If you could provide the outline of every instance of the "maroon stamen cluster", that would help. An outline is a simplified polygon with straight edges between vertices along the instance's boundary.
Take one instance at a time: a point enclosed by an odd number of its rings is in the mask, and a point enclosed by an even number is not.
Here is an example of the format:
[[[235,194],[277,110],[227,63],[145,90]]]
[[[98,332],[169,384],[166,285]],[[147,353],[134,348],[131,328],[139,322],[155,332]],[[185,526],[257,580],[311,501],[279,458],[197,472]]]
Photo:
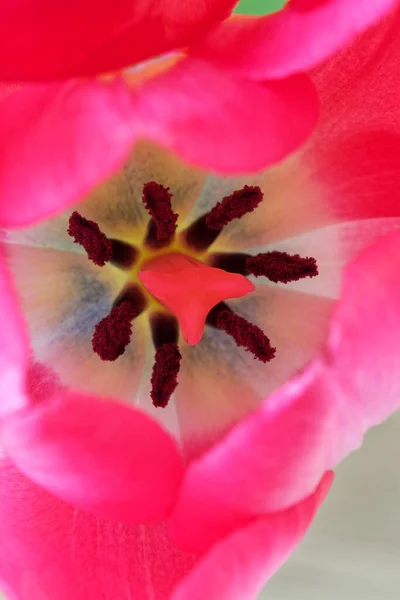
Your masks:
[[[132,321],[137,314],[137,312],[131,303],[126,300],[112,309],[111,312],[96,325],[92,340],[92,347],[94,352],[98,354],[103,361],[114,361],[125,352],[126,347],[130,342],[132,331]]]
[[[218,315],[217,322],[217,327],[225,332],[233,338],[238,346],[244,347],[253,354],[255,358],[265,363],[274,358],[276,349],[271,346],[268,338],[259,327],[250,323],[245,319],[228,310],[224,310]]]
[[[177,343],[169,342],[161,345],[156,350],[155,360],[151,380],[152,387],[151,392],[151,397],[155,406],[159,407],[163,407],[167,406],[169,400],[177,385],[177,378],[180,368],[181,355]]]
[[[207,214],[206,221],[208,227],[214,230],[219,230],[233,220],[242,218],[245,215],[254,211],[263,199],[263,193],[259,186],[246,186],[240,190],[235,191],[229,196],[224,197],[222,201],[217,203],[213,209]]]
[[[156,237],[157,241],[164,241],[170,238],[174,233],[177,227],[176,222],[179,215],[173,212],[171,202],[172,195],[168,189],[153,181],[145,184],[143,190],[143,202],[146,208],[153,220],[156,230]]]
[[[228,271],[244,275],[267,276],[271,281],[286,283],[306,277],[315,277],[319,272],[314,258],[274,251],[251,256],[244,253],[223,253],[209,255],[209,263]],[[177,380],[182,358],[178,346],[179,327],[176,317],[163,310],[150,316],[150,322],[153,340],[156,351],[151,380],[151,397],[155,406],[165,407],[177,386]],[[132,332],[132,320],[143,311],[148,302],[139,285],[126,285],[117,298],[110,313],[96,325],[92,340],[92,347],[102,360],[113,361],[123,354],[130,341]],[[192,250],[204,251],[215,241],[225,225],[255,210],[264,197],[259,186],[246,186],[221,200],[209,213],[200,217],[185,230],[183,237]],[[138,256],[138,250],[125,242],[107,238],[95,222],[85,219],[76,211],[70,216],[68,234],[84,247],[90,260],[101,267],[108,261],[124,270],[130,268]],[[271,347],[270,341],[260,328],[232,312],[228,305],[221,301],[207,315],[207,324],[216,327],[230,335],[239,347],[243,347],[264,364],[275,357],[275,348]],[[175,233],[178,215],[173,212],[171,202],[172,195],[168,189],[153,181],[143,185],[143,202],[151,218],[144,244],[155,249],[163,247],[170,242]]]
[[[286,283],[299,280],[306,277],[315,277],[318,273],[318,267],[315,259],[311,257],[302,258],[299,254],[293,255],[284,252],[272,251],[271,252],[259,254],[253,257],[248,257],[246,261],[246,267],[247,273],[257,276],[265,276],[270,280],[274,282]]]
[[[87,254],[89,259],[99,266],[104,266],[111,258],[113,249],[111,240],[109,240],[96,223],[83,217],[75,210],[71,215],[69,221],[69,227],[67,231],[70,236],[74,238],[74,242],[83,246]]]

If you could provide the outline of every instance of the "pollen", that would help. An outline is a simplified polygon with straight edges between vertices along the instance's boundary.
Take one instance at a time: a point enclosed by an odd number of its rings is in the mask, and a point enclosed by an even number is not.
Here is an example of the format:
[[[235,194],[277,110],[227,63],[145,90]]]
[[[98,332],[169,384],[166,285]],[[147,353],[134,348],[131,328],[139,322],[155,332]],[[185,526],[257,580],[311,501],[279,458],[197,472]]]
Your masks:
[[[129,301],[125,301],[113,308],[108,316],[104,317],[96,326],[92,339],[92,343],[93,351],[104,361],[114,361],[123,354],[131,339],[132,329],[132,321],[136,315],[136,311]]]
[[[75,210],[71,215],[69,221],[69,227],[67,231],[70,236],[74,238],[74,242],[82,246],[85,250],[89,259],[99,266],[103,266],[112,258],[112,243],[100,229],[96,223],[83,217]]]
[[[161,345],[156,351],[155,358],[151,380],[152,389],[151,390],[151,397],[154,405],[158,407],[166,407],[169,401],[178,384],[177,378],[180,369],[181,355],[177,344],[170,342]]]
[[[255,256],[247,258],[246,265],[247,272],[256,276],[256,277],[263,276],[267,277],[271,281],[276,282],[286,283],[299,280],[306,277],[315,277],[318,273],[318,267],[315,259],[311,257],[302,258],[299,254],[291,255],[285,252],[274,251],[266,253],[262,253]]]

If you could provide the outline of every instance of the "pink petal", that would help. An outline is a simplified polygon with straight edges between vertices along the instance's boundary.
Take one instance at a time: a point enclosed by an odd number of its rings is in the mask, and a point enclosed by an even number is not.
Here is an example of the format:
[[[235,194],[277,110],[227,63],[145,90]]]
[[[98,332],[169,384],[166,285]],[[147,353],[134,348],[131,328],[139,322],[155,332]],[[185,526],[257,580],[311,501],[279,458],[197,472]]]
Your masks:
[[[320,63],[350,42],[358,34],[376,23],[397,5],[397,0],[358,0],[352,2],[348,0],[291,0],[284,9],[274,14],[263,17],[234,17],[217,26],[207,35],[200,39],[191,51],[193,55],[209,60],[237,74],[259,80],[286,77],[298,72],[305,71]]]
[[[103,600],[108,599],[169,600],[172,588],[192,567],[195,558],[174,547],[168,539],[165,525],[130,525],[119,522],[102,520],[92,515],[82,512],[59,500],[28,480],[6,461],[0,460],[0,518],[2,525],[2,534],[0,538],[0,586],[10,600]]]
[[[114,401],[59,390],[47,399],[36,400],[31,407],[9,416],[2,421],[0,432],[3,446],[19,468],[30,478],[61,498],[80,508],[94,513],[99,516],[136,523],[151,522],[163,518],[170,512],[182,477],[183,467],[175,442],[159,425],[146,415]]]
[[[11,279],[3,260],[0,255],[0,327],[1,335],[0,358],[0,390],[1,402],[0,415],[2,416],[8,412],[22,407],[26,404],[25,389],[25,370],[29,354],[27,334],[23,320],[20,313],[17,298],[12,285]]]
[[[398,188],[398,174],[400,167],[400,117],[398,65],[400,58],[400,42],[398,34],[400,23],[400,9],[380,26],[360,37],[350,48],[319,69],[313,76],[321,101],[321,113],[319,123],[304,152],[303,162],[313,171],[317,173],[315,180],[336,220],[351,220],[363,218],[377,218],[399,215]]]
[[[94,186],[113,172],[123,161],[134,141],[134,111],[124,83],[119,78],[108,82],[92,81],[72,81],[41,86],[31,84],[0,99],[0,137],[2,144],[0,155],[0,225],[5,226],[25,225],[52,215],[75,203]]]
[[[2,5],[2,19],[0,23],[0,80],[36,80],[60,77],[94,74],[115,70],[178,47],[184,47],[205,30],[228,17],[237,0],[187,0],[183,3],[175,0],[143,0],[136,2],[129,0],[116,0],[112,2],[93,0],[73,0],[59,5],[49,0],[19,0],[17,4],[12,0],[3,0]]]
[[[341,300],[334,315],[326,348],[303,373],[269,397],[261,407],[240,424],[218,445],[189,467],[172,520],[172,533],[179,544],[196,551],[207,548],[222,535],[250,516],[280,510],[297,502],[309,493],[325,471],[331,468],[362,443],[363,436],[370,427],[382,421],[400,407],[400,382],[398,376],[400,353],[398,334],[400,327],[400,234],[391,234],[362,253],[348,268],[345,274]],[[196,514],[196,519],[190,519],[189,514]]]
[[[141,120],[142,134],[178,153],[187,161],[212,169],[228,173],[254,171],[279,160],[303,142],[314,126],[317,116],[317,101],[313,87],[304,74],[278,82],[251,82],[236,78],[200,60],[192,59],[183,59],[170,68],[144,83],[138,92],[138,109]]]
[[[254,600],[266,582],[287,558],[306,532],[316,512],[329,490],[333,477],[329,471],[323,478],[315,492],[299,504],[283,512],[254,520],[215,545],[199,562],[180,584],[172,595],[171,600],[235,600]]]

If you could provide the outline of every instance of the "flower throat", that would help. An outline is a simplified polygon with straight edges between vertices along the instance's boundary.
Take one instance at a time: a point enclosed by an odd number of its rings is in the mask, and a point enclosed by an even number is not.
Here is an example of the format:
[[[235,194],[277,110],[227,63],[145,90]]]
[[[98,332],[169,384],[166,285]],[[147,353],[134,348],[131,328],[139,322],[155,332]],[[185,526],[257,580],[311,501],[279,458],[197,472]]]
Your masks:
[[[225,226],[233,220],[242,218],[256,209],[263,199],[263,194],[259,186],[246,186],[225,197],[208,212],[196,220],[177,236],[178,215],[172,210],[172,195],[168,189],[155,182],[149,182],[144,185],[142,199],[150,218],[142,248],[106,236],[95,222],[85,219],[76,211],[70,216],[68,234],[85,249],[88,258],[100,267],[108,263],[127,272],[137,265],[137,276],[131,278],[114,301],[109,313],[96,325],[92,339],[93,350],[103,361],[113,361],[123,354],[130,341],[135,318],[146,310],[149,314],[149,321],[155,352],[151,383],[151,398],[156,407],[165,407],[177,385],[181,359],[178,343],[180,331],[187,344],[197,344],[201,339],[205,325],[222,330],[234,340],[237,345],[252,353],[254,358],[265,363],[275,357],[275,351],[268,338],[260,328],[233,312],[225,300],[242,297],[256,289],[247,276],[265,277],[274,282],[286,283],[318,275],[316,260],[276,251],[262,253],[255,256],[244,253],[214,253],[209,250]]]

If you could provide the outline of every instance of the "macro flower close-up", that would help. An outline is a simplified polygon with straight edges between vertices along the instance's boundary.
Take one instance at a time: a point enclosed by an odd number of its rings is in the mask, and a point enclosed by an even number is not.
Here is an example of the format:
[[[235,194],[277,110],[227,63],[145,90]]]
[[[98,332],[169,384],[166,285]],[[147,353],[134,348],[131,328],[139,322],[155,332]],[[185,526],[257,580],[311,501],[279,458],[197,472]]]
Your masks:
[[[396,1],[291,0],[277,13],[260,17],[230,15],[235,1],[99,3],[97,20],[91,0],[56,7],[47,0],[24,2],[22,12],[6,2],[7,26],[0,23],[0,130],[3,142],[0,154],[1,296],[0,523],[0,588],[10,600],[254,600],[301,540],[333,483],[333,468],[362,444],[364,434],[399,409],[400,247],[400,102],[396,72],[399,55],[400,5]]]

